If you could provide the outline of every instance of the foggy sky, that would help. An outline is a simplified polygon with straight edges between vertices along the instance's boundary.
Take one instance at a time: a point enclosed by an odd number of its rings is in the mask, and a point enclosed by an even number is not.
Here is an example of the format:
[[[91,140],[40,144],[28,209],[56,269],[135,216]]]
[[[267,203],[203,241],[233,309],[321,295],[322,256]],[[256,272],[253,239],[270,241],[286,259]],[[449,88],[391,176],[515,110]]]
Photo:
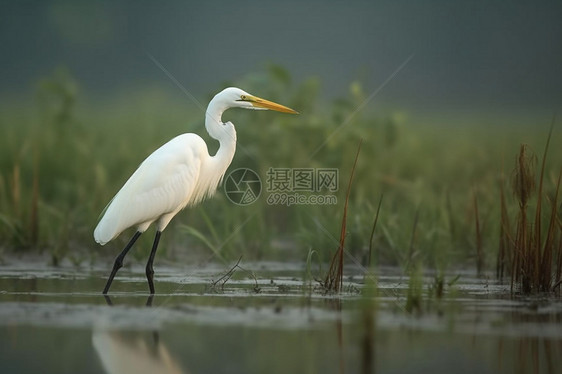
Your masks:
[[[232,81],[251,72],[262,71],[267,62],[277,63],[287,68],[297,83],[305,77],[316,76],[321,80],[323,96],[334,97],[345,94],[349,82],[356,78],[364,79],[366,92],[372,92],[401,64],[413,54],[413,58],[384,88],[376,98],[380,102],[430,111],[449,110],[469,111],[478,110],[560,110],[562,102],[562,1],[552,1],[325,1],[300,2],[294,1],[228,1],[120,2],[72,2],[56,1],[34,2],[12,1],[2,2],[0,16],[0,42],[2,46],[0,61],[0,96],[32,92],[38,79],[50,74],[57,66],[66,66],[77,79],[82,89],[95,95],[106,95],[123,89],[156,83],[173,85],[148,57],[147,52],[154,56],[187,88],[196,95],[206,94],[225,81]]]

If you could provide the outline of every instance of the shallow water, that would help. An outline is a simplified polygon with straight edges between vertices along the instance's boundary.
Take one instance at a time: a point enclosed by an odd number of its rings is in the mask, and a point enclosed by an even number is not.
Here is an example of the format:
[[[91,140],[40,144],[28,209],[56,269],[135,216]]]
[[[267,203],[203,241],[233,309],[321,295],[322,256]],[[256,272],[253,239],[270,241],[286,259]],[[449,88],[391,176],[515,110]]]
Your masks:
[[[238,269],[231,279],[211,285],[228,271],[228,266],[213,264],[194,266],[158,266],[155,270],[156,297],[149,299],[143,266],[122,269],[114,281],[109,300],[100,295],[110,267],[46,267],[42,261],[14,261],[0,266],[0,356],[3,373],[288,373],[431,373],[435,372],[478,373],[518,372],[523,373],[559,373],[562,367],[562,302],[557,298],[510,298],[509,287],[487,278],[476,278],[471,271],[452,271],[445,280],[460,276],[453,286],[446,286],[443,298],[431,297],[432,274],[425,275],[421,303],[413,312],[406,312],[406,295],[410,282],[397,268],[379,269],[377,293],[365,286],[361,269],[346,268],[345,293],[339,296],[326,295],[315,287],[316,282],[303,280],[306,272],[302,264],[264,263],[241,263],[245,271]]]

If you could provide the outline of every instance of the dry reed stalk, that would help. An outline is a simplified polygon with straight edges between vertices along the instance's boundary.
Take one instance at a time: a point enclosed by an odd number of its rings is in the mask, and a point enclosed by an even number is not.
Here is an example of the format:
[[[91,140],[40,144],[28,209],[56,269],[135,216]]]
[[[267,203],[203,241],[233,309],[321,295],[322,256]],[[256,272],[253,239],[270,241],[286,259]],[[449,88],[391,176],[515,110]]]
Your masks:
[[[383,197],[382,193],[381,195],[374,220],[370,236],[369,242],[369,246],[368,259],[367,266],[370,267],[372,266],[371,260],[372,254],[372,248],[375,229],[378,221],[381,206]]]
[[[551,290],[552,282],[552,273],[553,255],[555,243],[555,239],[558,220],[558,201],[559,189],[562,176],[562,170],[561,170],[558,177],[555,194],[551,202],[551,214],[543,250],[541,255],[539,246],[540,271],[538,275],[539,277],[539,286],[541,291],[548,292]]]
[[[561,260],[562,240],[561,235],[562,229],[558,212],[558,198],[562,174],[560,169],[554,195],[550,200],[551,211],[544,239],[542,237],[542,203],[544,191],[544,180],[546,161],[554,123],[553,119],[547,139],[541,163],[541,170],[538,182],[538,188],[534,219],[532,223],[528,223],[527,212],[529,199],[535,189],[535,181],[534,170],[535,160],[534,156],[528,156],[526,146],[521,146],[514,173],[513,186],[520,207],[517,219],[517,229],[514,244],[514,255],[512,263],[512,273],[511,288],[513,292],[515,282],[519,284],[521,292],[525,294],[540,292],[550,292],[559,286],[560,272],[562,265]],[[553,260],[556,254],[556,269],[553,274]],[[555,283],[552,287],[553,277]]]
[[[361,147],[362,140],[360,140],[348,184],[343,212],[339,243],[338,249],[332,259],[328,273],[324,282],[324,287],[327,291],[336,292],[340,292],[343,286],[343,260],[344,248],[346,233],[347,211],[352,182]]]
[[[512,277],[511,288],[513,292],[514,283],[519,282],[522,287],[522,291],[526,293],[530,291],[531,280],[530,279],[533,266],[531,262],[531,253],[530,246],[532,233],[529,233],[529,227],[527,221],[527,214],[528,202],[535,189],[534,165],[535,159],[534,155],[528,155],[527,146],[522,143],[517,161],[512,183],[515,194],[519,203],[519,212],[517,218],[517,226],[514,246],[515,252],[512,267]]]
[[[529,269],[531,275],[532,287],[538,288],[542,288],[541,281],[542,276],[541,273],[542,255],[541,246],[541,220],[542,202],[543,190],[544,174],[547,154],[552,133],[553,126],[551,126],[543,154],[541,165],[541,171],[539,179],[539,186],[537,194],[537,198],[535,215],[534,230],[532,237],[533,241],[529,246],[532,268]],[[550,278],[550,271],[548,275]]]
[[[240,256],[235,264],[223,275],[218,279],[215,281],[211,282],[211,288],[215,289],[220,282],[220,289],[224,288],[224,286],[230,279],[234,274],[236,270],[239,266],[239,264],[242,258],[242,256]]]
[[[502,280],[504,275],[506,264],[511,263],[513,255],[512,256],[513,248],[512,243],[513,241],[511,231],[511,227],[507,210],[507,206],[505,198],[504,185],[504,179],[502,174],[502,178],[500,182],[500,202],[501,206],[500,231],[499,248],[496,266],[496,275],[497,279]]]
[[[473,191],[473,205],[475,220],[476,249],[476,257],[477,275],[481,275],[483,269],[484,263],[483,253],[482,246],[482,240],[481,227],[479,219],[479,215],[478,206],[477,196],[475,191]]]
[[[558,293],[560,296],[560,286],[562,283],[562,234],[560,234],[557,249],[557,256],[556,269],[554,283],[553,287],[552,288],[555,292],[558,288]],[[562,225],[559,220],[558,227],[559,225],[559,233],[562,233]]]

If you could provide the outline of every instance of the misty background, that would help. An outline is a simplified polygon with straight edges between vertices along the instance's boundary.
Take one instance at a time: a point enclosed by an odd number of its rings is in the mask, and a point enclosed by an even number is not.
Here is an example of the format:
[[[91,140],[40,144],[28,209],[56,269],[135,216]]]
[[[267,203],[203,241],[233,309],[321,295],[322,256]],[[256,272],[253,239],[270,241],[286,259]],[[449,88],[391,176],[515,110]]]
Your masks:
[[[353,79],[362,81],[366,93],[375,92],[410,56],[414,56],[377,94],[368,108],[374,111],[401,110],[418,119],[469,118],[488,117],[500,122],[540,121],[542,126],[562,105],[562,3],[558,1],[477,1],[455,2],[437,0],[425,1],[239,1],[190,1],[152,2],[145,1],[95,2],[48,1],[40,2],[3,1],[0,16],[2,54],[0,58],[0,96],[4,102],[17,98],[24,101],[31,97],[38,81],[60,66],[66,67],[79,84],[80,94],[90,99],[103,98],[148,86],[159,86],[180,98],[184,95],[148,56],[153,56],[190,92],[202,101],[209,94],[244,75],[262,70],[270,63],[280,64],[290,73],[294,83],[309,77],[317,77],[321,83],[321,96],[326,101],[346,94]],[[185,97],[187,106],[195,105]]]

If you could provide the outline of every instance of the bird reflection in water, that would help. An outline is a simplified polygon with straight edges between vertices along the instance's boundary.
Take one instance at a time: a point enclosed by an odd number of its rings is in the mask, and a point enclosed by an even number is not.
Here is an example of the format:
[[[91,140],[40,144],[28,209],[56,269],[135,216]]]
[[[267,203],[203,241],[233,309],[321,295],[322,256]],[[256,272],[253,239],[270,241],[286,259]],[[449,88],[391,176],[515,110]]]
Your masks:
[[[145,331],[125,331],[113,329],[94,328],[92,339],[92,343],[106,373],[111,374],[124,374],[131,373],[138,374],[151,373],[171,374],[188,373],[172,355],[164,343],[160,341],[158,331],[149,332]],[[150,295],[146,302],[146,307],[152,307],[153,295]],[[113,306],[113,303],[109,296],[105,297],[106,302],[109,306]]]

